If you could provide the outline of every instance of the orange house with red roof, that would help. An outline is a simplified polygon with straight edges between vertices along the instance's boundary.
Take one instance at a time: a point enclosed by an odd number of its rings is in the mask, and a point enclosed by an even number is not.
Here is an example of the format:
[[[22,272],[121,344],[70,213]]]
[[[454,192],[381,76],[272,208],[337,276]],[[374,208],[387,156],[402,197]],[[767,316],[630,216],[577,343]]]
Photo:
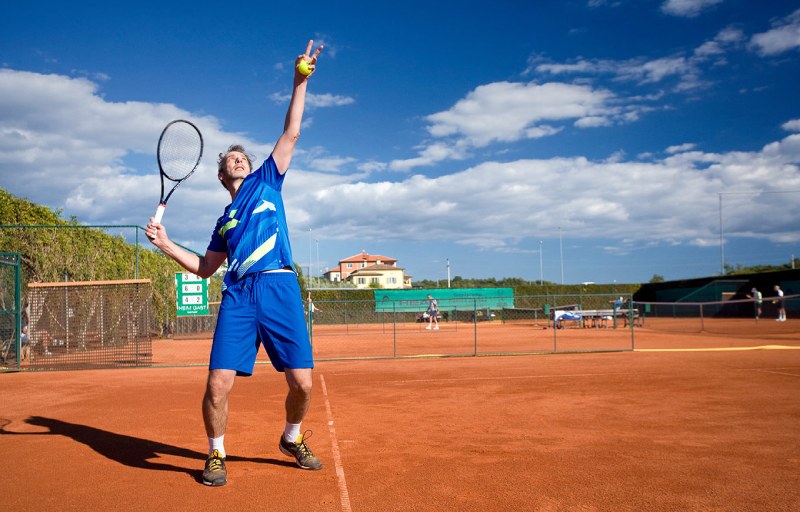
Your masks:
[[[359,288],[368,288],[373,287],[391,289],[411,288],[411,276],[406,276],[403,268],[397,265],[397,259],[381,255],[372,255],[363,250],[359,254],[340,260],[338,266],[324,273],[324,277],[332,282],[350,281]]]

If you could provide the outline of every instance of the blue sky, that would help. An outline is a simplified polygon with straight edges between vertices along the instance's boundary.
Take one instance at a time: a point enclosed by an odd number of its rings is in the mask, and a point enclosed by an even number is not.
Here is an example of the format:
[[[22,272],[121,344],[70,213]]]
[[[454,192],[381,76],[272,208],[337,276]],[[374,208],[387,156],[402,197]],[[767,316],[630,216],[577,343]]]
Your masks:
[[[242,142],[261,160],[267,156],[281,131],[291,85],[291,64],[310,38],[325,46],[309,88],[304,127],[284,189],[295,260],[314,275],[361,251],[395,257],[413,279],[446,280],[448,259],[451,277],[510,277],[557,282],[646,282],[656,273],[669,280],[715,275],[722,265],[783,264],[800,253],[800,3],[787,1],[703,0],[621,0],[382,2],[232,2],[210,6],[184,2],[4,2],[0,11],[0,188],[91,224],[145,224],[158,202],[159,185],[155,149],[160,130],[170,119],[189,118],[199,124],[207,146],[200,170],[172,197],[163,221],[173,239],[203,253],[215,221],[229,199],[215,178],[215,156],[232,142]]]

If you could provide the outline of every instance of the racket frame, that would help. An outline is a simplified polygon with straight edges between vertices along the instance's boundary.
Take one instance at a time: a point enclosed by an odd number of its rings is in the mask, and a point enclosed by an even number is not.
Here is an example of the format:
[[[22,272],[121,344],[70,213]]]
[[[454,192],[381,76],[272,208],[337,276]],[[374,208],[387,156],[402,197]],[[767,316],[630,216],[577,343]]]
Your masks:
[[[187,120],[178,119],[172,121],[165,126],[160,135],[157,150],[157,157],[161,179],[161,189],[160,200],[154,216],[154,223],[160,223],[166,207],[167,202],[171,196],[182,182],[189,178],[196,170],[202,158],[204,143],[202,135],[200,131],[195,124]],[[171,126],[177,123],[183,123],[187,124],[196,131],[200,142],[200,150],[194,165],[190,171],[181,178],[175,178],[169,175],[164,171],[161,160],[161,146],[165,135]],[[166,179],[175,183],[170,191],[164,196]]]

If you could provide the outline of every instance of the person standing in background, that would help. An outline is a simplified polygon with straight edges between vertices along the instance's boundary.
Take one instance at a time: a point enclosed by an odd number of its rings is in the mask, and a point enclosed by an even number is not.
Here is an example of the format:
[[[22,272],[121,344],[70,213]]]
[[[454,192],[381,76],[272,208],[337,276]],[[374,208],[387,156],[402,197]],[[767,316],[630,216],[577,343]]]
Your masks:
[[[778,311],[778,318],[775,320],[781,322],[786,321],[786,312],[784,304],[784,292],[777,283],[774,287],[774,291],[776,292],[776,299],[772,302],[777,305]]]
[[[748,295],[748,297],[754,300],[755,319],[759,320],[762,313],[762,307],[763,297],[761,292],[757,288],[753,287],[751,290],[751,294]]]

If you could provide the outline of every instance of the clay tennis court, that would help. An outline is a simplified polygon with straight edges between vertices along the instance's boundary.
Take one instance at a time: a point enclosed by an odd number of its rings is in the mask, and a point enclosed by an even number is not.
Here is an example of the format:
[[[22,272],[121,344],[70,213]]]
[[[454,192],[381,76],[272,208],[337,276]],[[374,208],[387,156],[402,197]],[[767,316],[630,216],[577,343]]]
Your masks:
[[[213,489],[199,483],[207,446],[199,408],[205,382],[206,368],[193,364],[206,353],[209,341],[159,340],[153,343],[154,368],[0,374],[2,392],[0,445],[6,464],[0,488],[7,510],[305,510],[336,511],[521,510],[554,511],[797,510],[800,497],[800,340],[789,320],[783,327],[764,321],[747,332],[738,326],[736,335],[669,333],[642,328],[636,330],[636,351],[333,361],[317,362],[314,399],[303,428],[314,430],[308,443],[326,466],[321,472],[299,470],[277,450],[286,384],[267,364],[257,365],[254,377],[238,380],[233,392],[226,443],[229,484]],[[406,354],[463,346],[464,341],[444,327],[439,333],[411,329],[395,342]],[[379,334],[314,337],[318,358],[335,357],[348,344],[382,344]],[[562,342],[603,347],[618,344],[612,329],[568,329],[557,334]],[[552,348],[553,329],[513,331],[513,343]],[[493,330],[494,340],[502,349],[505,329]]]

